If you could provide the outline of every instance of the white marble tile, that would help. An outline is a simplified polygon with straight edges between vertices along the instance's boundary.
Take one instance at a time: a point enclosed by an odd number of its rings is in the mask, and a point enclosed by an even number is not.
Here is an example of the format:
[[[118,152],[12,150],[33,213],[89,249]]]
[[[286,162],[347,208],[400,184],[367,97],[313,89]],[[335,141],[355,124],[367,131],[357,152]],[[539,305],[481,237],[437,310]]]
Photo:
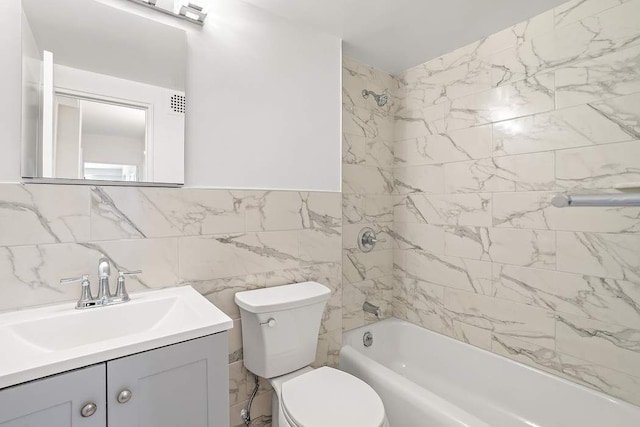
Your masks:
[[[461,322],[497,333],[503,334],[549,348],[554,348],[555,324],[553,315],[549,311],[526,305],[500,300],[483,295],[455,290],[448,288],[445,292],[445,307],[452,317]]]
[[[554,231],[518,229],[497,228],[491,228],[489,231],[489,246],[488,251],[490,259],[494,262],[532,267],[547,268],[555,268],[556,264],[556,235]]]
[[[627,141],[640,138],[640,126],[638,117],[640,116],[640,96],[634,95],[593,105],[584,105],[516,119],[493,124],[493,154],[497,156],[557,150],[609,143]]]
[[[444,165],[445,192],[449,193],[490,192],[538,190],[550,189],[554,187],[554,154],[549,152],[499,157],[462,162],[451,163]]]
[[[342,134],[342,164],[363,165],[366,161],[366,137],[359,135]]]
[[[445,72],[437,73],[433,75],[427,75],[423,73],[415,73],[409,72],[405,74],[404,79],[406,85],[399,95],[400,100],[400,111],[405,110],[412,111],[421,109],[469,94],[479,92],[491,88],[491,69],[486,63],[479,61],[471,61],[450,69]]]
[[[418,223],[395,223],[393,226],[393,233],[394,243],[398,249],[418,249],[441,254],[445,253],[445,228],[441,226],[436,226],[428,224]]]
[[[60,285],[59,281],[64,278],[88,274],[93,285],[94,294],[97,294],[97,262],[100,257],[105,256],[110,260],[112,268],[112,283],[114,283],[119,270],[128,271],[139,269],[144,270],[140,276],[127,278],[127,287],[130,292],[143,289],[166,287],[179,285],[178,266],[177,239],[163,239],[125,240],[95,243],[68,243],[10,247],[0,248],[0,310],[60,302],[77,300],[80,293],[78,284]]]
[[[607,279],[584,275],[539,269],[495,264],[493,270],[494,280],[493,296],[500,298],[536,306],[557,312],[633,327],[640,325],[640,284],[621,280]]]
[[[394,127],[393,119],[393,115],[384,112],[379,110],[371,110],[359,107],[343,107],[343,126],[342,130],[344,134],[362,136],[369,138],[380,138],[388,141],[392,140]]]
[[[593,147],[565,150],[556,153],[556,177],[558,186],[565,189],[610,189],[619,184],[640,182],[640,163],[636,160],[640,159],[640,140],[628,142],[602,145]]]
[[[559,27],[554,31],[493,55],[490,59],[493,69],[493,85],[501,85],[532,77],[541,72],[549,71],[559,67],[570,66],[576,62],[598,57],[612,53],[620,49],[638,44],[637,36],[640,31],[640,25],[635,18],[640,12],[640,2],[633,0],[623,4],[618,7],[612,8],[569,25]]]
[[[228,235],[185,237],[180,239],[179,255],[180,259],[180,276],[185,282],[237,276],[299,267],[302,261],[299,254],[299,231],[282,232],[270,232]]]
[[[404,272],[407,276],[419,278],[424,281],[451,288],[484,294],[491,294],[491,263],[436,254],[421,250],[413,249],[400,250],[401,254],[395,261],[396,268]]]
[[[630,95],[621,97],[608,99],[600,102],[590,104],[589,106],[605,117],[619,126],[622,131],[629,135],[629,139],[640,139],[640,93],[636,93]]]
[[[403,278],[403,280],[413,280],[412,286],[415,287],[410,307],[411,313],[410,321],[428,329],[441,333],[451,332],[451,321],[446,312],[444,305],[444,287],[424,281],[407,278]]]
[[[445,192],[445,169],[440,165],[425,165],[419,166],[400,167],[393,170],[394,182],[394,189],[396,194],[424,193],[437,194],[441,194]]]
[[[339,263],[342,259],[342,252],[341,248],[342,240],[342,234],[340,229],[309,229],[300,232],[300,258],[309,263]]]
[[[394,219],[398,222],[423,223],[438,225],[458,225],[481,226],[490,226],[492,222],[491,213],[491,193],[470,193],[466,194],[434,195],[416,194],[405,196],[395,196],[394,201]]]
[[[559,209],[551,205],[551,200],[558,193],[552,192],[522,192],[518,193],[494,193],[493,198],[493,227],[523,228],[556,230],[622,233],[640,232],[640,208],[634,207],[604,207],[595,209],[588,207],[578,207],[570,209]]]
[[[343,215],[345,226],[349,224],[356,224],[376,222],[376,223],[393,222],[393,200],[391,195],[378,195],[356,194],[343,194]]]
[[[553,74],[548,73],[538,75],[534,77],[479,93],[452,100],[449,114],[446,119],[447,123],[447,129],[457,129],[481,125],[528,115],[545,112],[554,109],[555,84]]]
[[[640,379],[609,368],[566,355],[547,348],[500,334],[493,334],[491,350],[495,353],[572,381],[636,404],[640,404]]]
[[[319,335],[316,360],[312,363],[312,367],[316,368],[324,366],[330,366],[328,367],[338,368],[339,358],[339,353],[342,346],[342,331],[340,330],[324,333]]]
[[[444,240],[445,248],[444,252],[446,255],[479,260],[491,261],[491,257],[489,251],[491,243],[489,232],[489,228],[483,227],[455,226],[457,227],[446,227],[444,230]]]
[[[578,21],[629,1],[630,0],[571,0],[555,8],[554,7],[555,26],[558,28],[565,25]]]
[[[189,235],[214,234],[225,232],[243,232],[245,224],[245,207],[244,192],[219,190],[128,187],[93,187],[91,191],[91,240],[108,240],[124,238],[136,238],[167,237]]]
[[[458,340],[483,349],[491,351],[491,342],[492,332],[486,329],[464,323],[458,320],[452,319],[451,322],[451,329],[442,332]]]
[[[617,370],[640,378],[640,330],[606,323],[600,321],[562,314],[556,316],[556,351],[598,364],[613,367]]]
[[[343,193],[348,194],[376,194],[381,195],[393,193],[393,175],[391,169],[383,169],[376,167],[351,165],[345,164],[343,167]]]
[[[368,253],[364,253],[359,250],[345,250],[343,254],[343,276],[346,282],[351,283],[355,283],[379,278],[392,275],[393,269],[393,256],[391,250],[385,250],[373,251]]]
[[[245,199],[246,211],[246,225],[247,231],[263,231],[290,230],[314,228],[329,230],[341,226],[341,195],[337,193],[304,192],[284,191],[251,191],[246,193]]]
[[[428,135],[436,135],[444,130],[444,121],[445,115],[448,110],[448,104],[444,102],[439,104],[430,106],[417,110],[407,110],[398,112],[395,116],[394,125],[394,140],[397,141],[424,137]]]
[[[246,227],[247,231],[263,231],[286,230],[294,230],[303,228],[303,218],[302,214],[303,198],[301,193],[292,191],[268,191],[264,192],[246,192]]]
[[[636,282],[640,281],[640,266],[638,262],[638,253],[640,253],[640,234],[617,234],[570,232],[557,232],[557,270],[601,277],[620,279]]]
[[[409,70],[402,75],[403,80],[410,82],[421,77],[449,71],[463,65],[524,42],[552,30],[554,24],[553,11],[547,11],[528,20],[517,24],[504,30],[486,37],[482,39],[413,68]]]
[[[68,277],[77,277],[83,274],[89,274],[94,272],[100,253],[91,251],[77,244],[66,243],[34,246],[4,247],[0,248],[0,311],[58,302],[77,300],[80,294],[79,284],[63,286],[59,284],[60,279]],[[96,283],[97,276],[92,274],[91,281]]]
[[[245,401],[248,397],[248,389],[254,385],[249,386],[247,380],[248,375],[243,363],[243,361],[238,361],[233,363],[229,364],[229,404],[232,405]]]
[[[88,187],[73,186],[1,184],[0,189],[0,246],[85,241],[89,239],[89,191]]]
[[[365,139],[365,164],[383,168],[388,168],[392,167],[394,162],[393,143],[382,139],[379,138],[375,139]]]
[[[555,70],[556,82],[556,103],[558,109],[630,94],[640,92],[640,46],[630,48],[618,51],[612,54],[581,62]]]
[[[242,291],[257,289],[266,287],[266,283],[267,279],[265,274],[248,275],[207,280],[191,280],[186,283],[193,287],[226,314],[233,319],[240,319],[240,311],[234,300],[235,293]],[[292,272],[286,271],[281,272],[272,272],[269,274],[289,277]],[[234,328],[239,327],[234,324]]]
[[[382,139],[378,138],[367,138],[363,136],[343,134],[342,155],[343,163],[353,165],[362,165],[389,168],[393,165],[394,158],[393,153],[393,144]]]
[[[131,291],[138,289],[170,287],[178,285],[181,281],[179,273],[178,254],[178,238],[160,238],[156,239],[144,239],[122,240],[86,243],[80,244],[85,248],[108,258],[111,262],[112,282],[115,282],[117,271],[127,271],[142,270],[141,274],[127,278],[127,288]],[[98,257],[95,257],[90,267],[92,272],[95,271],[95,264]]]
[[[517,229],[502,229],[478,227],[450,227],[445,229],[445,251],[446,255],[518,265],[532,266],[544,268],[555,268],[555,233],[549,231]]]
[[[486,158],[491,156],[492,126],[481,126],[449,132],[445,134],[439,134],[416,139],[400,141],[396,143],[394,153],[397,166],[427,165]]]

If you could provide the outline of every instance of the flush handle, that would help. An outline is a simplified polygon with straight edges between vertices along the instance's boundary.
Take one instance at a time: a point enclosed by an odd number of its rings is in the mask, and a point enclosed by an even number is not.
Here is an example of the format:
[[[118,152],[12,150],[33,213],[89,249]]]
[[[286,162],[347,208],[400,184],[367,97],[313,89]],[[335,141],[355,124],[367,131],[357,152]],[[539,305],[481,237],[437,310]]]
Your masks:
[[[122,404],[126,403],[130,400],[132,396],[132,392],[128,389],[124,389],[119,393],[117,397],[117,401]]]
[[[261,324],[261,325],[271,327],[269,328],[275,327],[276,323],[276,320],[273,318],[269,318],[266,322],[262,323]]]

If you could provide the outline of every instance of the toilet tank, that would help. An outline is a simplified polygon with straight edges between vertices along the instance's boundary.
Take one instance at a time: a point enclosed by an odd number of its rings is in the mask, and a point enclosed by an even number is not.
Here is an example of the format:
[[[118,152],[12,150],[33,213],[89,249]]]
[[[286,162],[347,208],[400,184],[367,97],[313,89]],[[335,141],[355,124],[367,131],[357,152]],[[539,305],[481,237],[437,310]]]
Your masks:
[[[248,370],[263,378],[272,378],[292,372],[309,365],[315,360],[318,334],[324,308],[330,295],[330,288],[315,282],[300,283],[241,292],[235,294],[235,300],[240,309],[242,324],[244,365]]]

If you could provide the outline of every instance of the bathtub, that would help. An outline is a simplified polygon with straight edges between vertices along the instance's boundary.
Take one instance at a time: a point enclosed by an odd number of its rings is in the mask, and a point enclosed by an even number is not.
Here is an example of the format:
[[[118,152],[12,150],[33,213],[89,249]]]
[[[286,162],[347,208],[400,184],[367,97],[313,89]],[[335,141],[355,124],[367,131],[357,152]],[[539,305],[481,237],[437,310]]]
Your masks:
[[[598,392],[526,366],[511,360],[397,319],[388,319],[372,325],[345,333],[339,359],[340,369],[357,376],[372,386],[383,400],[391,427],[415,427],[419,426],[440,427],[458,426],[479,427],[517,427],[521,426],[560,427],[640,427],[640,408]],[[368,331],[373,334],[373,344],[369,348],[363,345],[363,334]]]

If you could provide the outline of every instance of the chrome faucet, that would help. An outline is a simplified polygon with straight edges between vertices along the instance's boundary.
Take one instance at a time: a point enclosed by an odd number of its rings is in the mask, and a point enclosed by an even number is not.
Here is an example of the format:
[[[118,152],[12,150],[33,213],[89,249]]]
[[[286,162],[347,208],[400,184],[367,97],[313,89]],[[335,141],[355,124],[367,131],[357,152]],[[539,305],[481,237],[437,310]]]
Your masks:
[[[377,319],[382,319],[382,312],[379,307],[369,303],[370,302],[364,302],[363,307],[363,311],[375,315]]]
[[[107,258],[104,257],[99,260],[98,270],[99,278],[98,300],[109,300],[112,296],[110,290],[109,284],[110,274],[110,264]]]
[[[82,282],[82,294],[76,305],[76,309],[84,309],[112,305],[127,302],[130,298],[126,290],[125,281],[125,276],[136,275],[143,272],[139,270],[135,271],[119,271],[116,293],[115,296],[111,294],[109,283],[110,275],[110,264],[108,259],[104,257],[99,260],[98,270],[99,282],[98,296],[93,298],[90,287],[89,276],[84,274],[80,277],[60,280],[60,284],[64,284]]]

